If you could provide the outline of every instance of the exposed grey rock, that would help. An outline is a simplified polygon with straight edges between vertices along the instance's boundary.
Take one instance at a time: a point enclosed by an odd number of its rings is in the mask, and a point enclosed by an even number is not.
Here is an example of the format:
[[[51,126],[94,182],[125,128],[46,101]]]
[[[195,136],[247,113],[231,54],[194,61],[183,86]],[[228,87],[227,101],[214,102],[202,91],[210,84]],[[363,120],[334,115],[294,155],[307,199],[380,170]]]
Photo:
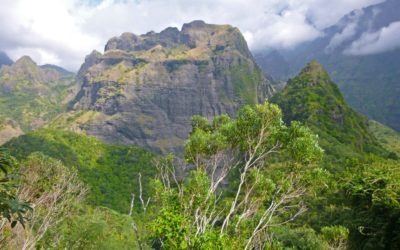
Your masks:
[[[162,153],[170,152],[181,153],[184,141],[190,132],[191,116],[197,114],[209,117],[225,113],[233,116],[238,108],[248,103],[253,104],[260,102],[271,96],[273,89],[254,61],[239,30],[228,25],[211,25],[198,21],[183,25],[182,32],[175,28],[168,28],[158,34],[153,32],[139,36],[129,33],[110,39],[105,47],[104,55],[95,54],[87,57],[79,73],[82,77],[82,87],[74,102],[70,114],[88,111],[97,113],[89,118],[81,119],[85,121],[78,124],[80,130],[109,142],[140,145]]]

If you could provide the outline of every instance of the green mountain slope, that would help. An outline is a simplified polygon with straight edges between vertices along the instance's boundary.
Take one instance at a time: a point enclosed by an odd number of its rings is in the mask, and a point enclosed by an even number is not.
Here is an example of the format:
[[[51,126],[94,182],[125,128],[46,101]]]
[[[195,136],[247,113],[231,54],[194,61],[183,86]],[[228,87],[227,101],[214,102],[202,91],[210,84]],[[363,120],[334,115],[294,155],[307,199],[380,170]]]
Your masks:
[[[151,162],[154,155],[146,150],[133,146],[111,145],[103,143],[95,138],[70,132],[44,129],[39,129],[14,139],[5,144],[4,147],[14,156],[20,160],[27,158],[32,152],[39,152],[62,161],[66,167],[76,167],[82,180],[89,185],[90,189],[88,200],[91,205],[104,206],[126,213],[129,211],[131,194],[134,192],[138,195],[138,173],[142,173],[143,177],[144,190],[147,190],[148,183],[147,177],[154,176],[155,170]]]
[[[325,226],[334,225],[342,225],[350,231],[346,249],[396,249],[400,241],[398,234],[400,226],[399,222],[400,215],[399,210],[400,191],[398,183],[400,179],[399,162],[395,153],[398,149],[399,137],[397,133],[378,123],[366,120],[367,118],[351,109],[345,101],[337,86],[331,80],[323,66],[314,61],[303,68],[299,75],[289,80],[287,85],[282,91],[271,99],[283,109],[284,119],[288,122],[296,120],[304,123],[319,135],[319,143],[326,152],[325,157],[319,165],[322,174],[318,178],[321,186],[315,185],[309,188],[315,189],[314,195],[307,197],[305,201],[308,205],[308,215],[302,218],[302,224],[311,226],[314,230],[318,231]]]
[[[40,127],[60,113],[65,111],[67,102],[74,96],[74,92],[73,87],[75,83],[73,74],[67,74],[51,67],[39,67],[31,58],[24,56],[9,66],[3,65],[0,70],[0,144],[15,136],[36,128]]]
[[[337,86],[331,80],[328,74],[322,65],[313,60],[301,71],[299,75],[289,81],[286,87],[272,98],[272,102],[277,103],[282,109],[285,121],[290,122],[295,120],[303,122],[319,135],[321,144],[329,155],[351,156],[361,152],[384,152],[376,139],[369,130],[367,118],[351,109],[345,101]]]
[[[384,147],[386,149],[392,152],[397,153],[400,157],[400,133],[378,122],[371,120],[369,123],[369,129]]]
[[[333,26],[327,28],[323,31],[324,35],[314,40],[303,43],[294,48],[269,51],[256,52],[255,58],[262,69],[276,79],[285,80],[297,74],[309,60],[315,59],[322,63],[341,90],[347,102],[358,111],[400,132],[400,50],[398,46],[392,50],[376,53],[366,54],[361,51],[357,51],[355,44],[360,45],[361,49],[365,37],[374,35],[378,36],[399,23],[400,19],[399,11],[400,1],[396,0],[386,0],[362,9],[353,11],[344,16]],[[397,45],[399,40],[393,40]],[[371,44],[376,41],[371,40]]]

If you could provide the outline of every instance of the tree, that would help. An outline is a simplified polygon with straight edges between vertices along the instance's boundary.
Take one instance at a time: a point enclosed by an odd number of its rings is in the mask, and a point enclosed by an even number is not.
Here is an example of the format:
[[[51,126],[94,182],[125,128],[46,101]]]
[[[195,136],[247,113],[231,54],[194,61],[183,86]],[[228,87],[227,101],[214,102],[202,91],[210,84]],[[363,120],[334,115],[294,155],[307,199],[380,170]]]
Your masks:
[[[33,153],[26,161],[21,164],[20,172],[21,178],[17,194],[19,199],[25,200],[29,200],[32,208],[27,214],[29,219],[26,222],[24,227],[17,226],[11,230],[11,237],[3,243],[5,248],[20,249],[34,249],[38,243],[45,235],[49,230],[54,228],[66,217],[73,212],[73,205],[82,200],[87,191],[86,186],[81,183],[77,176],[76,170],[66,168],[58,161],[38,153]],[[58,240],[59,235],[55,235],[54,242]],[[3,233],[8,228],[1,228]]]
[[[192,122],[193,130],[185,146],[185,160],[194,168],[183,178],[176,173],[182,172],[170,158],[159,163],[159,180],[155,182],[155,198],[158,210],[157,217],[153,223],[154,236],[159,247],[179,249],[195,248],[206,249],[216,249],[228,247],[250,249],[260,249],[274,242],[272,231],[274,227],[289,223],[307,210],[301,199],[307,190],[301,180],[301,171],[322,156],[322,150],[317,143],[317,137],[306,128],[295,122],[287,127],[282,121],[282,115],[278,106],[267,103],[253,107],[246,106],[239,111],[235,120],[224,115],[215,117],[210,123],[205,117],[195,116]],[[281,165],[280,171],[272,175],[269,169]],[[236,178],[230,178],[236,174]]]
[[[31,208],[28,203],[22,200],[17,197],[16,181],[17,175],[8,173],[12,168],[16,166],[16,162],[5,150],[0,150],[0,229],[5,226],[6,226],[7,222],[10,223],[11,227],[15,227],[19,222],[22,226],[26,220],[25,215]]]
[[[350,211],[347,218],[345,216],[343,224],[350,229],[349,236],[349,242],[350,248],[377,249],[397,249],[400,244],[400,165],[398,161],[384,159],[374,156],[364,158],[364,162],[356,162],[349,164],[349,167],[343,173],[342,181],[340,186],[343,197],[345,209]]]
[[[349,234],[349,230],[346,228],[342,226],[331,226],[329,227],[323,227],[321,230],[322,234],[324,238],[329,244],[329,249],[336,250],[348,249],[347,248],[347,242]]]

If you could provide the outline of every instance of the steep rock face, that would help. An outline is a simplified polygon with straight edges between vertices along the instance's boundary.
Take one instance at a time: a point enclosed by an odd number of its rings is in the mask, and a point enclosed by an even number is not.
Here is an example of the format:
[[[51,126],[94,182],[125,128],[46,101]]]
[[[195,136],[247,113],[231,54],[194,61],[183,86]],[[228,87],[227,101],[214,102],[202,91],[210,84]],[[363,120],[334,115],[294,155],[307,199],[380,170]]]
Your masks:
[[[73,89],[74,83],[74,75],[56,66],[45,66],[39,67],[29,56],[24,56],[11,65],[3,65],[0,70],[0,144],[12,138],[32,129],[41,127],[60,113],[66,110],[66,105],[76,94]]]
[[[60,118],[55,122],[54,126],[64,126],[68,120],[73,128],[98,137],[108,142],[114,142],[140,145],[157,151],[166,152],[170,151],[181,152],[184,140],[190,131],[190,120],[192,115],[198,114],[209,117],[224,113],[231,115],[243,104],[260,102],[271,96],[273,90],[269,82],[255,63],[239,30],[228,25],[210,25],[198,20],[183,26],[181,31],[175,28],[168,28],[159,33],[150,32],[139,36],[127,32],[118,37],[110,39],[105,47],[105,54],[94,52],[87,57],[78,75],[83,81],[82,88],[72,105],[72,110],[68,115]]]

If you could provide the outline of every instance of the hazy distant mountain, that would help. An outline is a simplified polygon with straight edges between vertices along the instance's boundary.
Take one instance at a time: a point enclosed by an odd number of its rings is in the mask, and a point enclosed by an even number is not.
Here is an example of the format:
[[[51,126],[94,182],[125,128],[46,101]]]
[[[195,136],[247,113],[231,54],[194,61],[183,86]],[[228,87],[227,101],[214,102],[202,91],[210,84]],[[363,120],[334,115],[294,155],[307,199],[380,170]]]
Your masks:
[[[72,88],[75,85],[74,74],[67,76],[64,71],[59,68],[55,69],[47,67],[41,68],[28,56],[23,56],[14,63],[10,65],[3,65],[0,71],[0,144],[1,144],[13,137],[35,128],[41,127],[56,115],[64,111],[68,100],[73,98],[75,94]]]
[[[1,51],[0,52],[0,68],[2,64],[3,65],[9,65],[13,63],[13,62],[8,56],[5,52]]]
[[[345,98],[351,106],[370,117],[394,128],[400,131],[400,50],[398,35],[400,31],[400,1],[394,0],[389,0],[376,5],[370,6],[361,10],[356,10],[343,17],[336,25],[328,28],[324,31],[325,35],[313,41],[302,44],[294,49],[289,50],[267,51],[256,53],[255,58],[262,69],[276,79],[284,80],[297,74],[306,62],[315,59],[322,63],[343,92]],[[381,52],[387,47],[387,51]]]
[[[75,75],[74,73],[67,70],[59,66],[51,64],[44,64],[46,65],[42,65],[39,67],[45,70],[53,70],[59,73],[60,75],[60,77],[70,77]]]
[[[191,117],[196,114],[210,117],[225,113],[233,115],[238,108],[245,104],[253,104],[264,100],[272,94],[271,82],[266,78],[255,62],[240,31],[229,25],[211,25],[197,20],[183,25],[181,32],[176,28],[168,28],[159,33],[151,32],[140,36],[129,33],[110,39],[106,45],[104,54],[95,51],[87,57],[78,74],[78,79],[82,80],[82,88],[73,102],[73,107],[70,113],[55,121],[54,126],[84,131],[88,134],[96,136],[108,142],[134,144],[162,152],[180,152],[191,128]]]

